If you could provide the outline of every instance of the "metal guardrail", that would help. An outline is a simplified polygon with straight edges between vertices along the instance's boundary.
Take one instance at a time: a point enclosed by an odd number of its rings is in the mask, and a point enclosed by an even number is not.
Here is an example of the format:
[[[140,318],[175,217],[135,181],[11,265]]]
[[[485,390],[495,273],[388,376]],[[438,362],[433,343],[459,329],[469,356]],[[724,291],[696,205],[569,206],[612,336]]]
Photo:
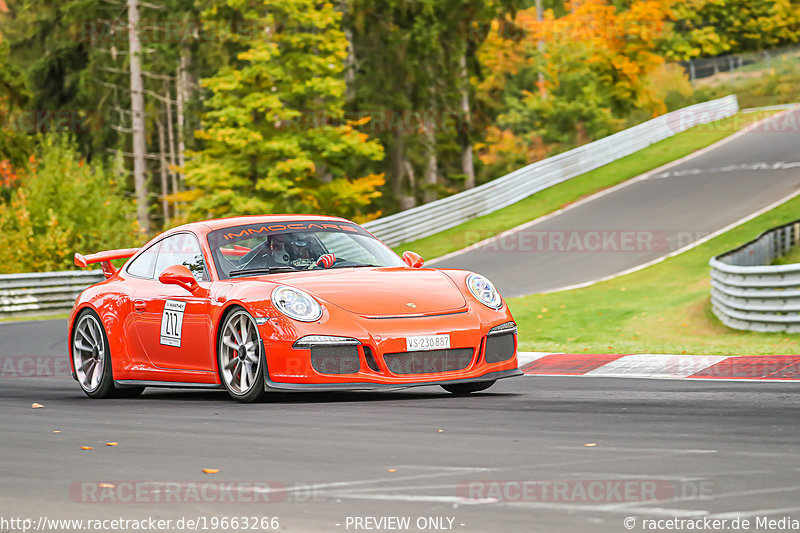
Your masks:
[[[453,227],[471,219],[494,212],[547,188],[607,164],[694,126],[718,120],[734,114],[739,110],[736,96],[732,95],[715,100],[694,105],[671,112],[604,138],[532,164],[472,189],[364,224],[366,228],[390,246],[394,246],[428,236]]]
[[[434,234],[476,217],[489,214],[547,188],[609,163],[694,126],[718,120],[736,113],[739,103],[733,95],[674,111],[586,145],[537,162],[478,187],[417,207],[364,224],[367,229],[391,246]],[[0,275],[0,317],[58,313],[70,310],[79,293],[88,286],[104,279],[100,270],[79,272],[56,272],[33,274]]]
[[[777,62],[800,55],[800,46],[795,45],[781,47],[755,52],[751,52],[739,54],[733,54],[707,58],[699,58],[677,63],[685,69],[690,81],[714,76],[723,72],[734,72],[745,67],[762,62],[764,68],[770,68]]]
[[[800,264],[772,265],[774,260],[784,255],[800,243],[800,219],[767,231],[740,247],[711,259],[711,300],[713,313],[727,326],[735,329],[768,332],[800,332]]]
[[[105,279],[100,270],[89,271],[33,273],[0,275],[0,317],[13,316],[38,315],[51,313],[56,314],[70,310],[79,294],[88,286]]]

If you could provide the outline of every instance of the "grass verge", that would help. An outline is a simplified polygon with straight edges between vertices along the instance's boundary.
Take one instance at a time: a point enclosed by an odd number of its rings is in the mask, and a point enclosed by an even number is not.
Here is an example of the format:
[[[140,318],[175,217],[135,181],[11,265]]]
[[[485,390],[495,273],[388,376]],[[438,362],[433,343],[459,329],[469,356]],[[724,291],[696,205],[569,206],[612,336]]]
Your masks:
[[[557,293],[533,295],[510,299],[508,303],[519,325],[521,350],[578,353],[672,353],[736,355],[798,353],[798,334],[745,332],[728,329],[711,313],[709,259],[751,240],[765,230],[796,219],[800,204],[800,198],[795,198],[778,207],[691,250],[640,271],[589,287]]]
[[[7,322],[15,322],[34,321],[47,320],[62,319],[66,319],[69,317],[69,313],[63,313],[61,314],[44,315],[40,316],[39,315],[25,316],[14,316],[10,317],[0,318],[0,324]]]
[[[722,120],[695,127],[654,144],[644,149],[599,168],[544,190],[498,211],[466,222],[458,226],[430,236],[394,247],[399,254],[406,250],[413,250],[427,259],[432,259],[466,247],[564,207],[580,199],[659,167],[719,141],[752,123],[774,113],[770,111],[735,115]]]
[[[800,263],[800,246],[796,245],[789,250],[786,254],[776,259],[772,264],[775,265],[780,265],[795,264]]]

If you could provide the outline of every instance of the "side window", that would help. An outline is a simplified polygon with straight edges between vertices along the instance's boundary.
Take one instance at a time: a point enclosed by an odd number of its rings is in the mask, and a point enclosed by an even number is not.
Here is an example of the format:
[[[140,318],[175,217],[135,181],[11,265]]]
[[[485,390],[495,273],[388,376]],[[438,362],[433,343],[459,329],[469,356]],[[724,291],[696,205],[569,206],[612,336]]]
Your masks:
[[[150,279],[154,278],[156,261],[161,243],[160,241],[150,247],[133,260],[126,269],[129,274],[136,276]]]
[[[205,264],[200,246],[193,234],[181,233],[172,236],[162,241],[156,264],[155,272],[157,277],[167,267],[175,265],[183,265],[187,267],[198,281],[205,281],[208,279],[206,273]]]

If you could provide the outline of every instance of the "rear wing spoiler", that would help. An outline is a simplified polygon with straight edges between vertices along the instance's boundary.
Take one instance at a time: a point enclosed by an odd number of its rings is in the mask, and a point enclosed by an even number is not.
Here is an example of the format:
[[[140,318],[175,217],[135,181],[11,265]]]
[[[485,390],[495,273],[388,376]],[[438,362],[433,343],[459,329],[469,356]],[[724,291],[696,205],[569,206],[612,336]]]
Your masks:
[[[109,278],[118,272],[111,262],[112,260],[130,258],[138,252],[140,248],[131,248],[129,249],[121,249],[104,251],[88,255],[83,255],[79,253],[75,253],[74,260],[75,265],[84,268],[91,264],[101,263],[104,276]]]

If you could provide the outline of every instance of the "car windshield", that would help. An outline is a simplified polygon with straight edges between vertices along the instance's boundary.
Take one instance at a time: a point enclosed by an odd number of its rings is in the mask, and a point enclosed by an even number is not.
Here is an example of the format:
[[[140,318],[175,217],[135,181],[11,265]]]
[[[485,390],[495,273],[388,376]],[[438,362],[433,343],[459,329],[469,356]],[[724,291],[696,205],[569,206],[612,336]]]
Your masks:
[[[395,267],[406,265],[393,251],[356,224],[340,222],[300,221],[296,222],[274,222],[235,226],[214,231],[208,234],[208,240],[217,268],[219,279],[225,279],[283,272],[306,271],[341,268],[378,267]]]

